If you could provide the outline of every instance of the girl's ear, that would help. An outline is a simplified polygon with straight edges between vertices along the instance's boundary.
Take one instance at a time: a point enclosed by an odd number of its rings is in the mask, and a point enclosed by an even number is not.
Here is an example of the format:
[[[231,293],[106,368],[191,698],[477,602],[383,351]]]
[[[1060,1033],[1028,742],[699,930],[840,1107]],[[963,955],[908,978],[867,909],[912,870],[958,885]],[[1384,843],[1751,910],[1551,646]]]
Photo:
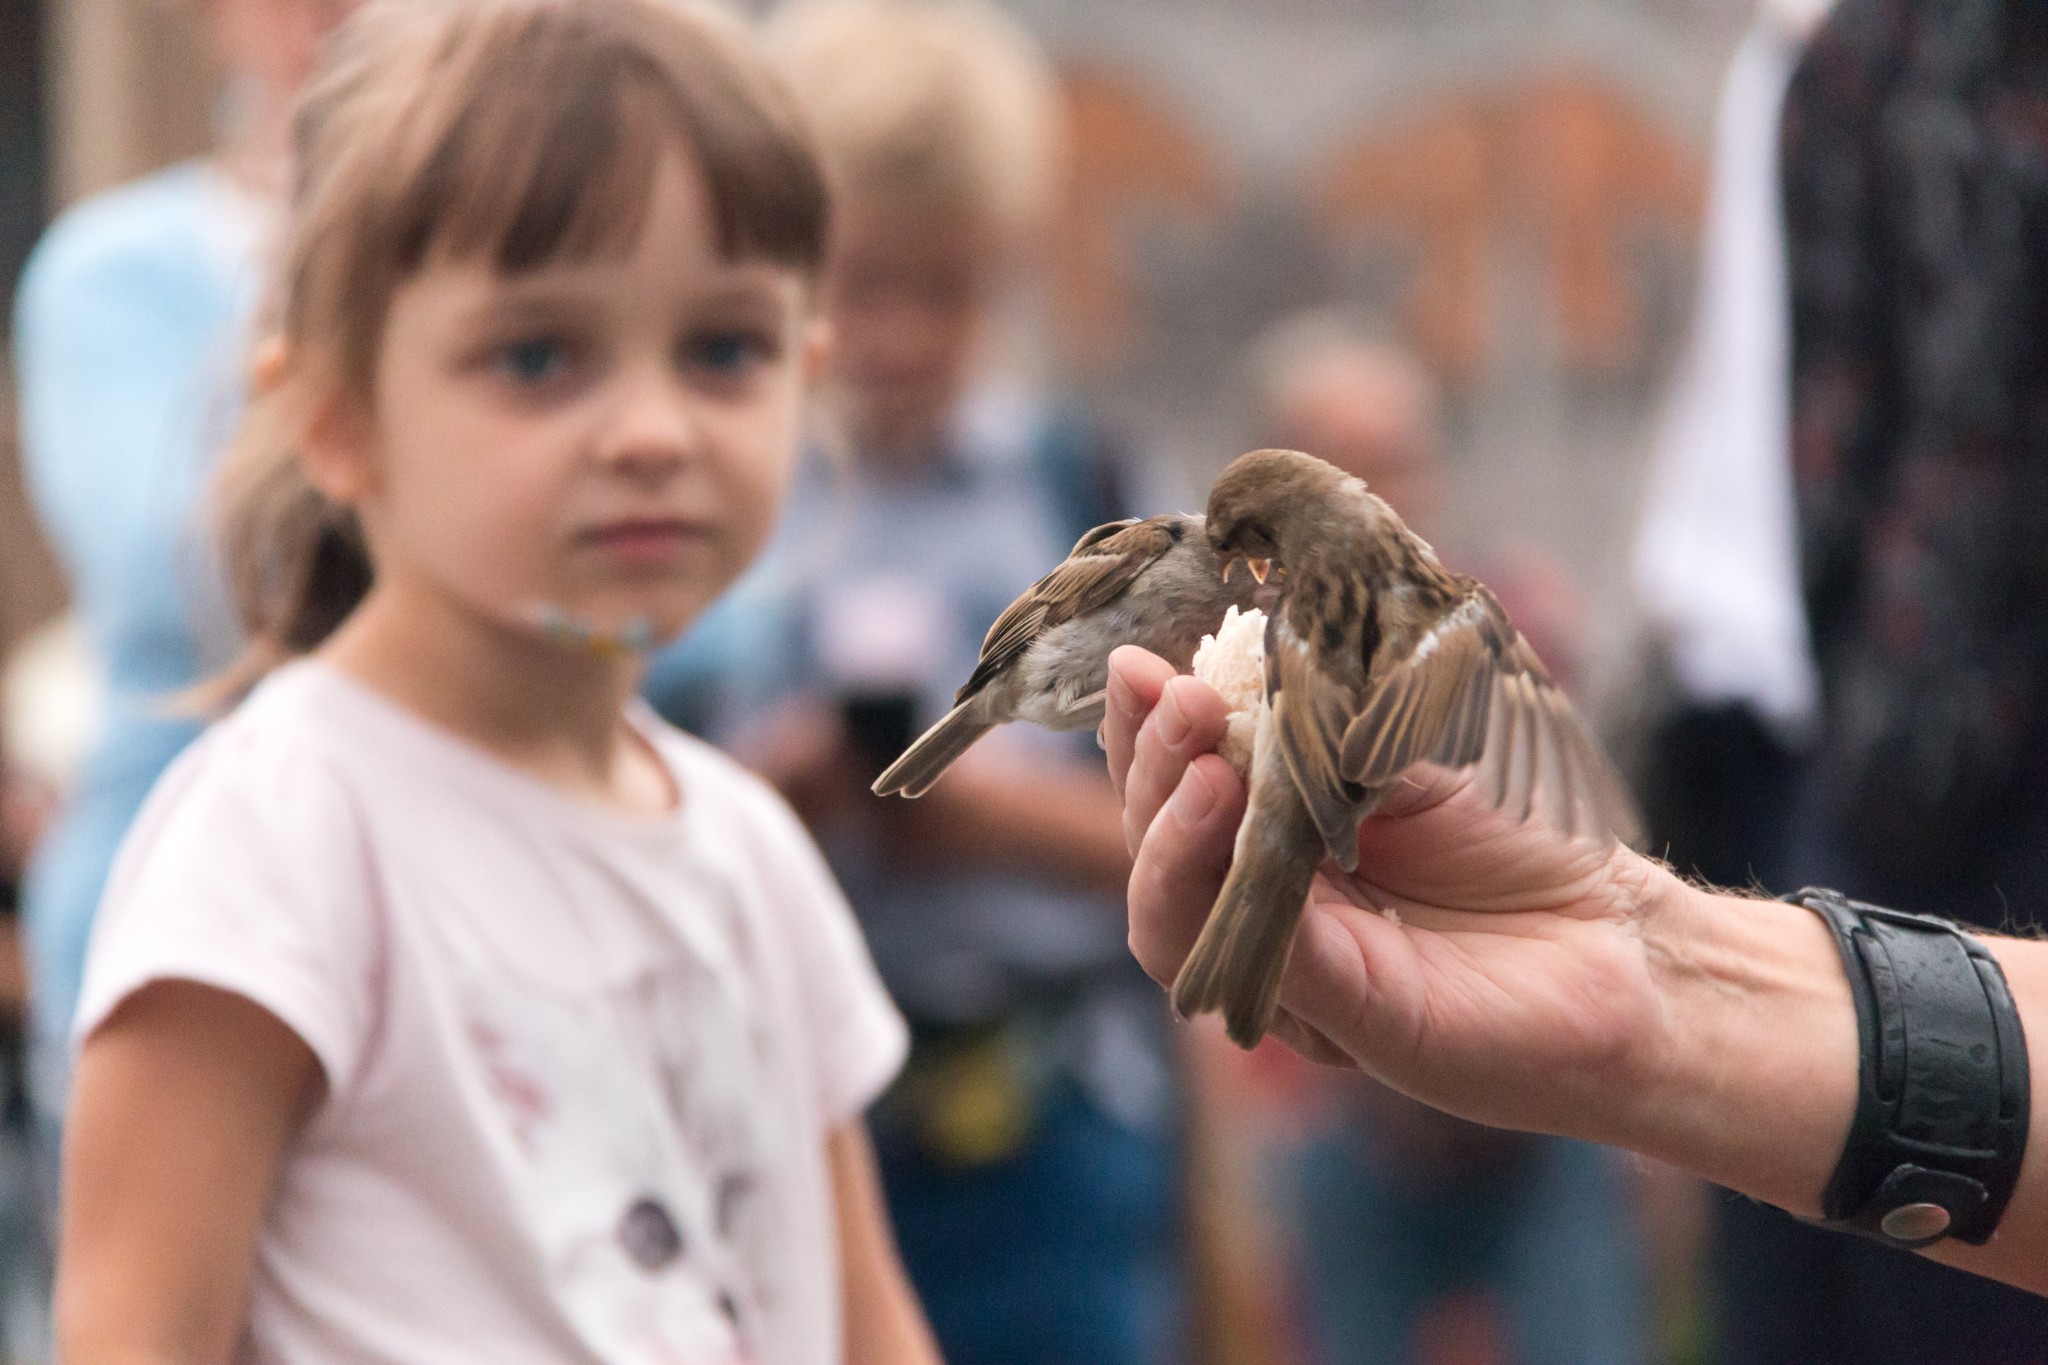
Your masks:
[[[329,501],[341,507],[355,507],[375,488],[375,470],[373,425],[361,404],[337,394],[318,402],[312,409],[299,448],[300,463],[307,480]]]
[[[807,386],[815,385],[822,379],[830,362],[835,342],[835,336],[831,323],[822,317],[815,317],[808,323],[804,334],[801,358],[803,379]]]

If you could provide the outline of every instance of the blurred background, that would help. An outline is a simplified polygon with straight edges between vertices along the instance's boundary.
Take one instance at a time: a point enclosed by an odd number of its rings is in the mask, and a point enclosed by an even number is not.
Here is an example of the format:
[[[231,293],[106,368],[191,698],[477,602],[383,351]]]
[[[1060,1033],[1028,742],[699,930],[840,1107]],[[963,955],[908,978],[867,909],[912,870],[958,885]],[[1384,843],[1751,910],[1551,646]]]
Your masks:
[[[1305,306],[1339,305],[1383,323],[1421,355],[1444,389],[1455,530],[1475,537],[1509,529],[1552,550],[1588,591],[1616,596],[1649,425],[1687,310],[1714,99],[1729,55],[1754,6],[1746,0],[1266,0],[1262,3],[1016,0],[1006,6],[1046,44],[1066,82],[1074,163],[1062,214],[1043,356],[1158,459],[1202,487],[1250,427],[1240,364],[1245,345],[1267,324]],[[5,0],[0,24],[0,279],[10,286],[42,222],[67,204],[209,146],[220,94],[190,8],[173,0]],[[13,639],[57,609],[56,580],[6,520],[6,628]]]
[[[1676,576],[1636,562],[1653,473],[1726,414],[1711,355],[1783,357],[1782,330],[1715,332],[1714,288],[1698,306],[1709,204],[1771,197],[1778,97],[1816,5],[1723,0],[1008,0],[999,7],[1042,46],[1054,72],[1066,152],[1027,286],[1001,311],[987,368],[1071,402],[1115,442],[1123,500],[1136,512],[1198,507],[1210,476],[1253,444],[1298,444],[1365,473],[1456,565],[1483,575],[1630,760],[1673,860],[1731,884],[1771,878],[1749,819],[1812,721],[1810,668],[1783,694],[1702,684],[1672,643],[1675,609],[1653,589]],[[1284,1365],[1572,1365],[1878,1359],[1749,1329],[1853,1308],[1868,1280],[1806,1275],[1815,1254],[1727,1224],[1743,1201],[1606,1152],[1480,1131],[1266,1049],[1246,1058],[1197,1030],[1170,1035],[1170,1315],[1183,1327],[1147,1358]],[[0,0],[0,296],[9,302],[35,239],[69,205],[234,140],[250,91],[218,70],[222,27],[326,0]],[[9,659],[0,743],[9,771],[0,871],[10,894],[105,726],[106,666],[73,623],[65,581],[23,488],[11,382],[0,386],[0,643]],[[0,943],[9,1144],[0,1163],[0,1324],[15,1360],[44,1360],[48,1139],[23,1099],[20,1033],[27,987],[18,942]],[[939,1327],[954,1360],[1115,1361],[1109,1349],[1032,1354],[976,1320],[976,1298],[1009,1291],[923,1279],[927,1299],[966,1298]],[[1738,499],[1707,519],[1762,536],[1791,601],[1789,491],[1759,514]],[[1723,239],[1722,279],[1784,289],[1770,247],[1735,222]],[[668,709],[678,720],[727,738],[685,665]],[[2048,1338],[2007,1338],[1954,1360],[2048,1360]],[[1000,1263],[1010,1215],[999,1199],[966,1255]],[[1015,1153],[975,1127],[955,1164],[995,1168]],[[1662,505],[1677,516],[1723,495],[1664,475]],[[931,1218],[950,1196],[927,1188],[898,1218]]]

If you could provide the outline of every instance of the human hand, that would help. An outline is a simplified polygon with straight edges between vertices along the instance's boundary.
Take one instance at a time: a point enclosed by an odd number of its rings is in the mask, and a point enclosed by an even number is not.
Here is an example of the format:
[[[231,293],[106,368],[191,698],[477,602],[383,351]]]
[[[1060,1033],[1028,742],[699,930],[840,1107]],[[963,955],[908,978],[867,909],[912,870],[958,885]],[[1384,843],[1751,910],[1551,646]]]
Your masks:
[[[1861,1042],[1850,986],[1828,927],[1805,907],[1690,888],[1657,864],[1623,849],[1566,840],[1537,821],[1520,824],[1493,810],[1459,773],[1417,771],[1360,830],[1357,877],[1320,876],[1312,887],[1282,984],[1275,1033],[1316,1056],[1349,1061],[1415,1099],[1481,1123],[1594,1139],[1632,1150],[1809,1218],[1817,1217],[1858,1108]],[[1112,656],[1103,739],[1135,860],[1129,895],[1132,949],[1157,980],[1172,981],[1227,871],[1245,788],[1214,750],[1224,731],[1225,707],[1213,690],[1128,647]],[[2039,1292],[2048,1292],[2048,1165],[2029,1154],[1998,1237],[1980,1247],[1941,1242],[1929,1256]],[[2020,939],[1990,938],[2030,1037],[2048,1033],[2048,946]],[[2032,1088],[2038,1126],[2048,1092],[2037,1060]]]
[[[847,736],[844,724],[836,708],[809,700],[797,700],[779,706],[744,728],[732,741],[732,752],[746,765],[776,788],[806,823],[814,828],[833,823],[874,804],[866,789],[864,762]]]
[[[1419,768],[1360,829],[1360,870],[1351,877],[1326,864],[1313,886],[1282,988],[1276,1034],[1317,1060],[1351,1063],[1417,1099],[1464,1117],[1501,1126],[1601,1137],[1617,1097],[1653,1074],[1669,1026],[1656,960],[1657,915],[1681,885],[1659,866],[1623,848],[1567,839],[1536,820],[1523,824],[1487,805],[1466,774]],[[1103,736],[1113,782],[1123,798],[1125,835],[1135,861],[1129,893],[1132,950],[1154,978],[1169,984],[1189,952],[1227,871],[1245,797],[1243,782],[1214,751],[1223,733],[1227,708],[1213,690],[1142,651],[1126,648],[1113,655]]]

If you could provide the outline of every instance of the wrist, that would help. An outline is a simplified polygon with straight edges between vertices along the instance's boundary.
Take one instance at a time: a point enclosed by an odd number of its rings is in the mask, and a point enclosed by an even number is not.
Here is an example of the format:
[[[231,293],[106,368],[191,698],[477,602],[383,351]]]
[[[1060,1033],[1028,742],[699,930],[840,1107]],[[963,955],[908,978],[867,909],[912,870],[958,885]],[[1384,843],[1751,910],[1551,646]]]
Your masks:
[[[1659,868],[1646,882],[1640,921],[1658,1014],[1654,1040],[1642,1053],[1644,1074],[1635,1079],[1618,1142],[1802,1215],[1818,1216],[1823,1191],[1841,1155],[1856,1106],[1859,1056],[1856,1008],[1832,936],[1816,914],[1801,906],[1703,891]]]

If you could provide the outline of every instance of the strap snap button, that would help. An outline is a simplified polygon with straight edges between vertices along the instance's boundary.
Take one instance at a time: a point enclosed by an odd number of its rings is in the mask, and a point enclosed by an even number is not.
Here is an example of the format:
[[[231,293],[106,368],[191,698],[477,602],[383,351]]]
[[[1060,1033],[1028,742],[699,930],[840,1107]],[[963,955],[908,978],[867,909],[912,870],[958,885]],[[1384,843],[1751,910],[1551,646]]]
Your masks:
[[[1927,1202],[1917,1202],[1900,1206],[1886,1213],[1880,1221],[1880,1229],[1886,1237],[1902,1242],[1918,1242],[1937,1237],[1947,1231],[1951,1221],[1950,1211],[1941,1205]]]

